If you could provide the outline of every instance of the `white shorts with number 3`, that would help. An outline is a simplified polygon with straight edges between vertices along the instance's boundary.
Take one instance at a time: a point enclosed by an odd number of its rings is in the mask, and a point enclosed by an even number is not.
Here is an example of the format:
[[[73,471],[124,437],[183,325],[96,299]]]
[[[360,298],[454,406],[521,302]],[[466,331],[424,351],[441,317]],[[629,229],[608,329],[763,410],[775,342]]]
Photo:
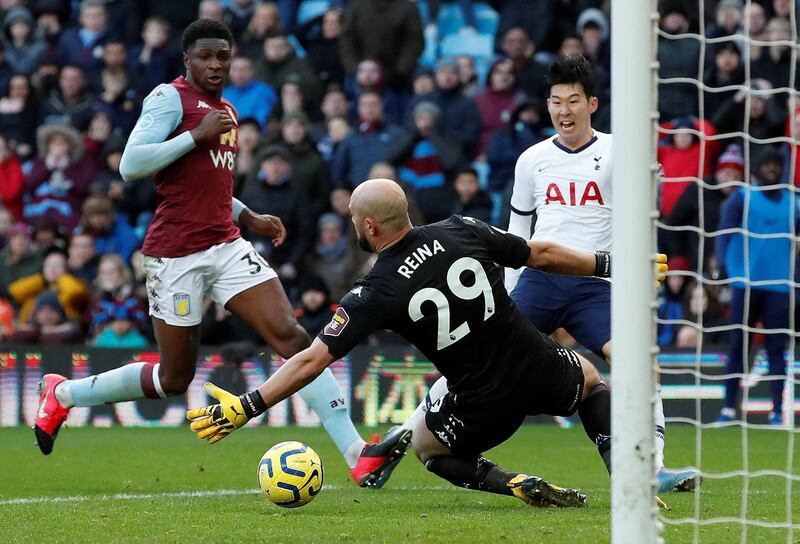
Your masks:
[[[215,245],[203,251],[175,258],[144,256],[143,260],[149,303],[149,314],[174,326],[193,326],[202,322],[203,298],[205,294],[213,301],[224,306],[234,296],[251,287],[277,277],[276,273],[255,250],[249,241],[239,238],[231,242]]]

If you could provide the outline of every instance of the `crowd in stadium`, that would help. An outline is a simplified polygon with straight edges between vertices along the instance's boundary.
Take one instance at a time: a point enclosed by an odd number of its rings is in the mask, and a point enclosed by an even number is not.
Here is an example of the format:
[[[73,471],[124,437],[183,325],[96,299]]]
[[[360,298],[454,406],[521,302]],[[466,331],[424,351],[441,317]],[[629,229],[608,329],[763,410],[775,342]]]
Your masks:
[[[152,342],[140,247],[157,203],[152,181],[123,182],[119,173],[120,158],[145,98],[154,87],[183,73],[179,40],[183,28],[197,17],[224,21],[234,33],[236,47],[225,95],[239,113],[235,195],[254,211],[281,218],[289,235],[281,247],[243,232],[278,273],[304,327],[314,335],[331,317],[331,307],[370,266],[370,257],[356,247],[348,210],[350,191],[368,177],[398,179],[408,193],[413,224],[438,221],[458,212],[505,227],[516,161],[522,150],[554,134],[546,108],[545,69],[556,58],[582,54],[593,63],[600,106],[592,121],[595,129],[610,132],[610,49],[609,2],[601,0],[499,0],[487,2],[417,0],[140,0],[0,0],[0,339],[25,342],[80,343],[111,347],[142,347]],[[790,0],[706,0],[701,18],[694,1],[666,0],[660,3],[659,74],[662,78],[700,78],[706,92],[689,82],[659,85],[660,136],[658,156],[664,179],[701,176],[704,186],[691,181],[661,182],[659,192],[661,219],[666,226],[696,226],[708,232],[741,225],[726,224],[723,203],[737,186],[713,187],[730,181],[789,182],[798,148],[770,138],[797,135],[800,109],[789,107],[791,90],[796,87]],[[661,292],[661,317],[694,321],[702,313],[704,326],[726,323],[730,293],[682,275],[669,277]],[[661,229],[658,241],[673,270],[697,271],[716,279],[727,273],[718,237],[699,238],[695,231]],[[205,312],[203,342],[261,341],[252,329],[210,302]],[[659,344],[692,347],[699,339],[694,327],[661,326]],[[704,34],[711,42],[674,35],[688,32]],[[752,89],[708,90],[746,83]],[[732,133],[731,137],[708,140],[700,136]],[[756,44],[743,41],[745,27]],[[721,333],[704,341],[724,341]]]

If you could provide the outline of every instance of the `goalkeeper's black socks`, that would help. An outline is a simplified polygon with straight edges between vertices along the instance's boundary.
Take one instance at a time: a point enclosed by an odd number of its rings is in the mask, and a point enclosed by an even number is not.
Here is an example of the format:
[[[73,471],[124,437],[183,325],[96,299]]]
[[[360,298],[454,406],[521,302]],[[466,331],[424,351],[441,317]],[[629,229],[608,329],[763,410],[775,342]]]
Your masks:
[[[611,472],[611,405],[610,392],[604,383],[600,382],[593,388],[579,406],[578,412],[585,431],[588,436],[596,445],[610,475]]]
[[[433,473],[459,487],[478,490],[505,495],[514,495],[508,484],[508,482],[520,473],[508,472],[483,457],[468,458],[449,455],[434,457],[427,461],[426,468]]]
[[[255,390],[244,394],[239,397],[243,407],[246,416],[251,419],[262,414],[267,411],[267,406],[265,403],[258,390]]]

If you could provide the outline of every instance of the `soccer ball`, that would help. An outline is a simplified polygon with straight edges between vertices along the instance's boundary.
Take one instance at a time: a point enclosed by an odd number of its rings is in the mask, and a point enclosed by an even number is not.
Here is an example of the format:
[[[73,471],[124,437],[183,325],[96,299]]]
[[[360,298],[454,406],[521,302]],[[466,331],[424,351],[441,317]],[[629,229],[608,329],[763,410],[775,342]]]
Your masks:
[[[280,506],[290,508],[302,506],[310,502],[320,492],[323,482],[323,468],[320,458],[314,450],[305,444],[295,441],[290,441],[277,444],[268,450],[263,456],[259,464],[257,473],[259,486],[270,501]]]

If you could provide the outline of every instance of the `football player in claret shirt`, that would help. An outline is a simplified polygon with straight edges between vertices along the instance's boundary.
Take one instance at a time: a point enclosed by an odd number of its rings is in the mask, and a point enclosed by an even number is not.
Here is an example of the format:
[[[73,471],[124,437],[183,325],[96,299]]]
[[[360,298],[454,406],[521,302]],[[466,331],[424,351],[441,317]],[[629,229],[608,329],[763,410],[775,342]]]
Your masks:
[[[128,181],[154,175],[158,199],[157,210],[142,247],[150,313],[159,350],[160,363],[137,362],[94,376],[74,381],[53,373],[45,375],[40,385],[40,403],[35,425],[36,440],[43,454],[50,454],[58,431],[72,406],[90,406],[146,398],[156,399],[185,393],[194,376],[199,347],[203,296],[207,296],[250,324],[282,357],[290,357],[310,345],[309,337],[298,324],[277,275],[249,242],[242,239],[235,221],[281,245],[285,238],[285,229],[277,217],[255,214],[232,196],[235,158],[238,147],[237,113],[222,95],[230,67],[233,39],[226,25],[203,18],[187,26],[182,38],[186,75],[156,87],[145,100],[143,110],[125,148],[120,167],[121,175]],[[379,445],[365,445],[349,418],[346,403],[330,370],[300,391],[301,397],[318,415],[347,462],[356,484],[380,487],[391,472],[393,458],[403,454],[410,440],[410,431],[395,432]],[[246,414],[257,407],[243,406]]]
[[[519,498],[534,506],[584,506],[587,498],[576,490],[556,487],[539,478],[504,470],[482,457],[482,453],[507,440],[530,414],[568,415],[578,412],[588,435],[610,469],[610,395],[592,363],[542,334],[519,311],[505,291],[500,266],[528,266],[564,274],[609,276],[611,255],[569,249],[551,242],[527,241],[468,217],[453,216],[440,223],[414,228],[409,221],[405,193],[391,180],[367,180],[354,190],[350,206],[359,246],[378,255],[375,265],[343,298],[331,321],[308,348],[296,355],[258,389],[238,397],[206,383],[207,390],[221,402],[186,413],[199,437],[214,442],[247,422],[240,407],[255,403],[264,410],[297,391],[376,329],[390,329],[406,337],[437,367],[450,384],[450,391],[435,402],[414,428],[412,442],[415,452],[430,471],[456,485]]]

